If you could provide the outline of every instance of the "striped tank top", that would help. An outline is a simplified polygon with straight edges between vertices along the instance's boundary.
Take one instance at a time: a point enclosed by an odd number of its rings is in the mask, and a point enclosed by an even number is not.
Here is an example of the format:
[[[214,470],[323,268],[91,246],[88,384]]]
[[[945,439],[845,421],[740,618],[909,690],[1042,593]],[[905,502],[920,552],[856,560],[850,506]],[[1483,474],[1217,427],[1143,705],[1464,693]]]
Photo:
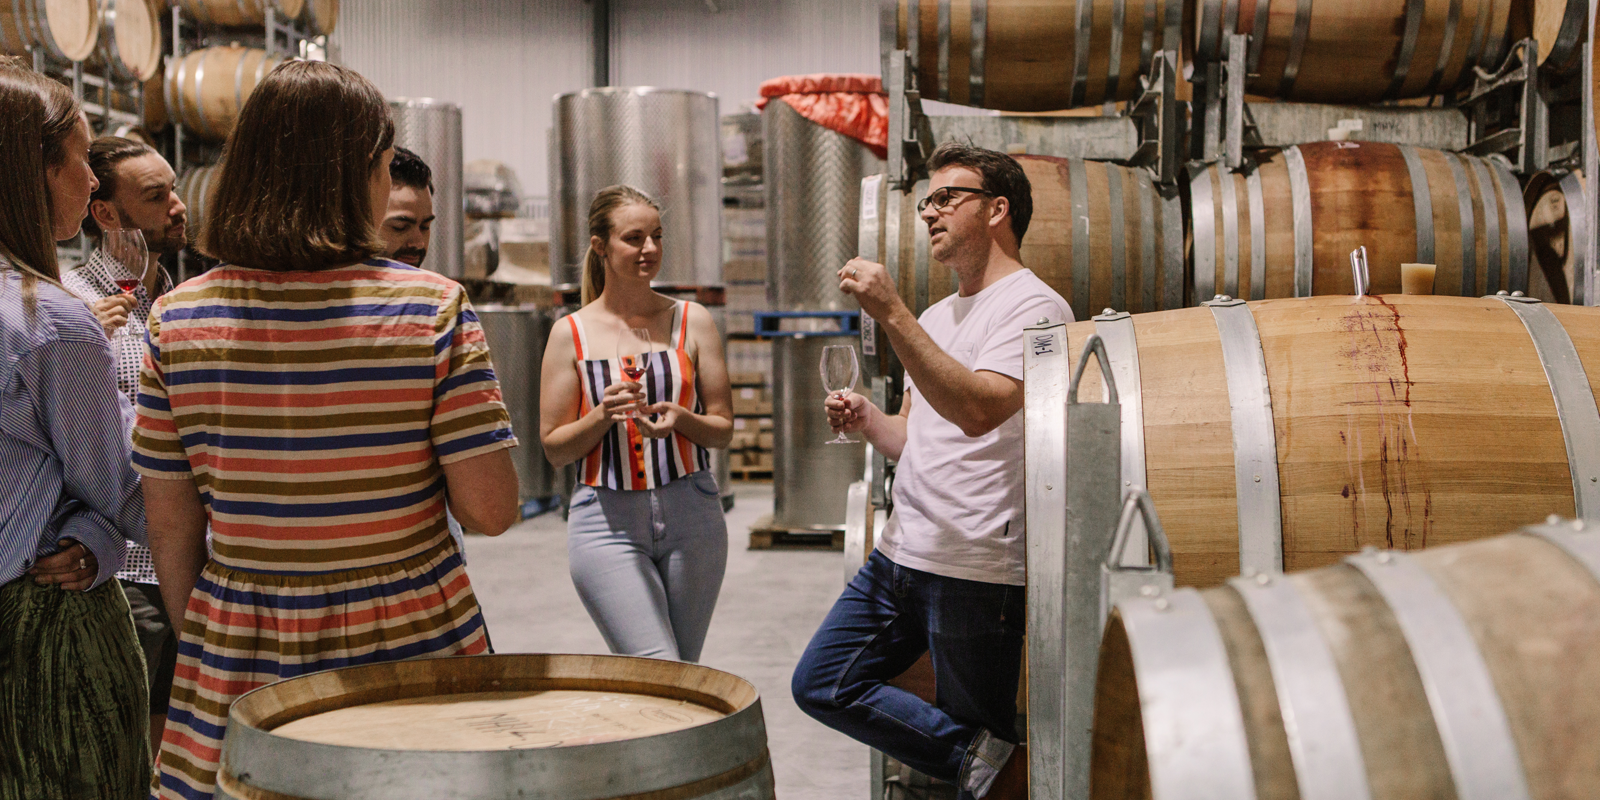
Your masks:
[[[580,481],[589,486],[626,490],[641,490],[661,487],[675,479],[710,467],[709,451],[675,431],[663,438],[645,438],[632,419],[621,419],[615,424],[580,464]],[[671,402],[697,413],[704,413],[696,387],[694,366],[687,349],[687,301],[679,301],[674,309],[668,350],[651,352],[645,360],[646,372],[641,378],[648,403]],[[614,352],[607,358],[595,358],[577,312],[566,318],[572,329],[580,382],[580,417],[601,404],[606,387],[625,377]]]

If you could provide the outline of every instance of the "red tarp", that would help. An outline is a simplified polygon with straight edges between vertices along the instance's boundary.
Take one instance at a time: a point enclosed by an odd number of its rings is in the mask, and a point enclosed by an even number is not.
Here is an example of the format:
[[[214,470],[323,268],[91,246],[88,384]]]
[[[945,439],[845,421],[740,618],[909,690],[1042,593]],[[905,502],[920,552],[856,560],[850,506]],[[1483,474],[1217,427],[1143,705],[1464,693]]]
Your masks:
[[[887,156],[888,117],[886,95],[883,91],[880,76],[865,74],[813,74],[774,78],[763,83],[760,88],[762,98],[756,105],[761,110],[773,98],[781,99],[809,120],[862,142],[881,159]]]

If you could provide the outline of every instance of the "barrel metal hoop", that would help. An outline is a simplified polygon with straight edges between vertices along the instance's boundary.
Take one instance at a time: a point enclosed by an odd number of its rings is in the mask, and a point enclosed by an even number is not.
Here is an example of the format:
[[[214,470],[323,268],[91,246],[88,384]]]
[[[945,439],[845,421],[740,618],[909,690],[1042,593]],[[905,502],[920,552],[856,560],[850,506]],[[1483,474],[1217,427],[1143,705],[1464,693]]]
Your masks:
[[[987,22],[987,8],[988,0],[970,0],[971,59],[969,69],[969,105],[982,108],[984,101]]]
[[[929,305],[929,274],[933,266],[930,256],[930,237],[928,224],[919,212],[915,218],[913,233],[914,249],[914,259],[911,267],[914,271],[916,312],[919,316]],[[928,179],[923,179],[914,184],[913,197],[921,198],[927,193]]]
[[[1071,77],[1070,106],[1076,106],[1085,103],[1088,62],[1092,37],[1092,19],[1094,0],[1076,0],[1076,25],[1073,48],[1074,58]]]
[[[1505,712],[1478,645],[1461,614],[1429,574],[1412,557],[1400,552],[1371,552],[1347,557],[1345,561],[1360,571],[1379,592],[1397,622],[1424,687],[1449,766],[1459,800],[1529,800],[1524,771]]]
[[[1156,310],[1156,248],[1155,237],[1157,205],[1160,199],[1149,172],[1139,168],[1135,173],[1142,202],[1138,203],[1140,215],[1140,243],[1141,293],[1139,310],[1145,312]]]
[[[1486,257],[1485,280],[1486,292],[1492,294],[1501,289],[1500,280],[1502,265],[1502,251],[1499,219],[1500,210],[1494,202],[1498,190],[1488,167],[1482,158],[1466,156],[1473,169],[1473,176],[1479,189],[1484,210],[1484,226],[1486,246]]]
[[[1406,18],[1404,32],[1392,81],[1382,97],[1386,99],[1395,99],[1401,95],[1409,73],[1410,65],[1414,55],[1419,34],[1428,0],[1406,0]]]
[[[907,30],[907,48],[911,61],[911,71],[916,75],[920,76],[921,36],[921,13],[920,8],[921,0],[907,0],[908,5]]]
[[[1552,64],[1558,67],[1564,65],[1574,57],[1582,42],[1588,10],[1586,3],[1568,2],[1558,32],[1545,60],[1540,64]]]
[[[884,263],[889,273],[890,280],[896,287],[900,287],[901,266],[900,262],[901,248],[901,207],[906,198],[905,194],[891,187],[886,178],[880,190],[887,193],[883,215],[884,237]]]
[[[950,0],[938,0],[937,11],[937,31],[938,41],[937,72],[938,76],[937,97],[940,101],[950,102],[950,79],[951,15]]]
[[[203,90],[206,67],[206,61],[215,53],[209,48],[200,52],[194,68],[193,112],[196,125],[207,138],[217,138],[218,135],[204,113]]]
[[[1477,5],[1471,45],[1462,69],[1462,75],[1469,75],[1474,66],[1482,66],[1489,69],[1494,69],[1499,64],[1493,64],[1493,59],[1487,58],[1484,51],[1487,35],[1489,12],[1482,2]]]
[[[1193,298],[1199,300],[1212,297],[1216,293],[1215,218],[1214,196],[1212,189],[1212,173],[1221,169],[1220,165],[1209,165],[1197,164],[1190,167],[1191,216],[1193,236],[1194,287]]]
[[[1110,216],[1111,271],[1110,304],[1113,309],[1127,309],[1126,286],[1127,280],[1125,214],[1123,179],[1126,170],[1108,162],[1099,162],[1105,171],[1108,187],[1108,200]]]
[[[1185,275],[1185,266],[1182,200],[1177,188],[1165,189],[1158,188],[1162,225],[1162,265],[1163,281],[1161,301],[1163,309],[1175,309],[1184,307]]]
[[[1295,84],[1308,37],[1311,20],[1312,0],[1298,0],[1295,15],[1295,23],[1288,54],[1277,96],[1286,98],[1290,96]]]
[[[1251,164],[1246,183],[1248,195],[1251,245],[1251,276],[1250,299],[1256,300],[1265,299],[1265,261],[1266,239],[1264,215],[1264,199],[1259,164]]]
[[[1211,613],[1198,591],[1186,587],[1163,597],[1131,599],[1118,604],[1137,676],[1153,795],[1164,800],[1197,800],[1220,797],[1255,800],[1256,792],[1242,711],[1224,641]]]
[[[70,61],[75,60],[55,38],[54,31],[49,24],[48,3],[44,0],[34,0],[34,12],[31,16],[32,22],[38,32],[38,41],[44,43],[57,57]]]
[[[1462,264],[1461,286],[1460,297],[1471,297],[1477,293],[1476,268],[1477,260],[1475,220],[1475,213],[1472,202],[1471,184],[1462,161],[1463,156],[1445,152],[1444,157],[1450,168],[1455,185],[1461,234]]]
[[[1571,301],[1575,304],[1587,304],[1587,256],[1589,243],[1588,210],[1582,183],[1576,174],[1570,172],[1560,178],[1559,185],[1567,201],[1568,225],[1568,252],[1572,254],[1575,286],[1571,287]],[[1527,257],[1525,249],[1523,254],[1524,278],[1526,282]],[[1523,236],[1526,241],[1526,221],[1524,220]]]
[[[1529,248],[1526,211],[1523,203],[1519,183],[1506,166],[1498,159],[1487,159],[1488,166],[1498,182],[1503,200],[1500,206],[1505,212],[1507,231],[1508,284],[1506,288],[1510,291],[1526,292],[1528,288]],[[1584,250],[1578,250],[1576,256],[1580,264]]]
[[[1068,159],[1067,164],[1069,175],[1069,186],[1072,196],[1073,229],[1072,246],[1072,308],[1075,320],[1089,317],[1090,248],[1089,244],[1090,232],[1087,181],[1087,162],[1081,159]]]
[[[1270,0],[1257,0],[1255,8],[1255,18],[1252,23],[1251,40],[1247,53],[1246,70],[1248,75],[1255,75],[1259,73],[1259,64],[1267,38],[1270,22]]]
[[[1539,537],[1560,548],[1568,555],[1577,561],[1593,576],[1596,581],[1600,583],[1600,537],[1593,533],[1579,533],[1580,528],[1575,527],[1573,523],[1558,523],[1525,527],[1522,532]]]
[[[1239,295],[1239,218],[1235,177],[1232,172],[1219,165],[1217,172],[1221,185],[1220,189],[1223,230],[1224,283],[1223,293],[1232,296]]]
[[[1548,307],[1529,298],[1495,295],[1515,312],[1526,328],[1542,364],[1551,390],[1564,438],[1574,492],[1575,514],[1582,519],[1600,518],[1600,413],[1584,366],[1568,333]]]
[[[1120,78],[1122,42],[1127,10],[1125,5],[1133,0],[1112,0],[1112,17],[1108,43],[1109,48],[1105,90],[1104,95],[1107,102],[1115,101]]]
[[[1416,242],[1416,261],[1420,263],[1435,263],[1435,247],[1433,209],[1431,190],[1426,172],[1420,156],[1414,147],[1400,144],[1399,148],[1407,168],[1411,184],[1415,212]]]
[[[1294,242],[1294,297],[1310,297],[1313,293],[1313,266],[1314,256],[1313,229],[1309,177],[1302,153],[1297,146],[1291,146],[1283,151],[1289,179],[1292,209]]]
[[[1454,45],[1454,41],[1462,9],[1462,0],[1450,0],[1445,27],[1439,48],[1439,54],[1434,71],[1424,89],[1424,95],[1432,95],[1436,93],[1442,81],[1444,71],[1447,67]]]
[[[1251,310],[1242,300],[1230,299],[1202,303],[1211,309],[1218,332],[1224,362],[1231,413],[1239,538],[1240,573],[1278,573],[1282,571],[1282,515],[1274,420],[1266,367],[1259,332]]]
[[[1223,39],[1222,22],[1223,11],[1221,5],[1223,0],[1204,0],[1199,9],[1199,17],[1196,21],[1199,33],[1195,55],[1196,61],[1206,62],[1222,60],[1221,43]]]
[[[1230,579],[1229,585],[1239,594],[1261,638],[1278,700],[1301,800],[1371,800],[1366,771],[1357,730],[1335,657],[1295,583],[1291,579],[1254,576]]]
[[[1095,332],[1101,337],[1114,379],[1121,411],[1121,468],[1124,494],[1134,487],[1147,486],[1142,389],[1136,331],[1131,314],[1124,311],[1094,316]],[[1139,539],[1131,542],[1121,563],[1125,566],[1149,566],[1149,553],[1141,526]]]

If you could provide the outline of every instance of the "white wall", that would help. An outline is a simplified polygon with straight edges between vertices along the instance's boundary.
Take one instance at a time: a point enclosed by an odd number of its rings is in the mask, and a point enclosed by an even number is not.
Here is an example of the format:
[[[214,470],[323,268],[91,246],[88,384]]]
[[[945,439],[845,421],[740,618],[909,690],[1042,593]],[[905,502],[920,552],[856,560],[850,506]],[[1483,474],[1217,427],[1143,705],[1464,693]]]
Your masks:
[[[343,0],[332,55],[370,78],[389,96],[426,96],[458,103],[463,107],[465,159],[491,158],[506,162],[516,170],[528,196],[547,193],[547,134],[554,95],[588,87],[592,77],[590,4],[581,0]],[[722,113],[736,112],[759,96],[759,84],[769,77],[816,72],[878,72],[877,0],[713,0],[716,12],[703,0],[612,0],[612,83],[708,91],[720,96]]]

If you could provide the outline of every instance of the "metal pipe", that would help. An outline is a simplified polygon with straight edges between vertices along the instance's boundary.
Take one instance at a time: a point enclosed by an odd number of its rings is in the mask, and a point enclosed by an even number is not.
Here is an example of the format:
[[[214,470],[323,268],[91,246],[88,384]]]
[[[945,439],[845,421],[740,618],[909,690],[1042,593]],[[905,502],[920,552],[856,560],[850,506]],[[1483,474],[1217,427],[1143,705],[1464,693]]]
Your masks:
[[[603,87],[611,85],[610,51],[611,7],[610,0],[591,0],[593,11],[593,87]]]

